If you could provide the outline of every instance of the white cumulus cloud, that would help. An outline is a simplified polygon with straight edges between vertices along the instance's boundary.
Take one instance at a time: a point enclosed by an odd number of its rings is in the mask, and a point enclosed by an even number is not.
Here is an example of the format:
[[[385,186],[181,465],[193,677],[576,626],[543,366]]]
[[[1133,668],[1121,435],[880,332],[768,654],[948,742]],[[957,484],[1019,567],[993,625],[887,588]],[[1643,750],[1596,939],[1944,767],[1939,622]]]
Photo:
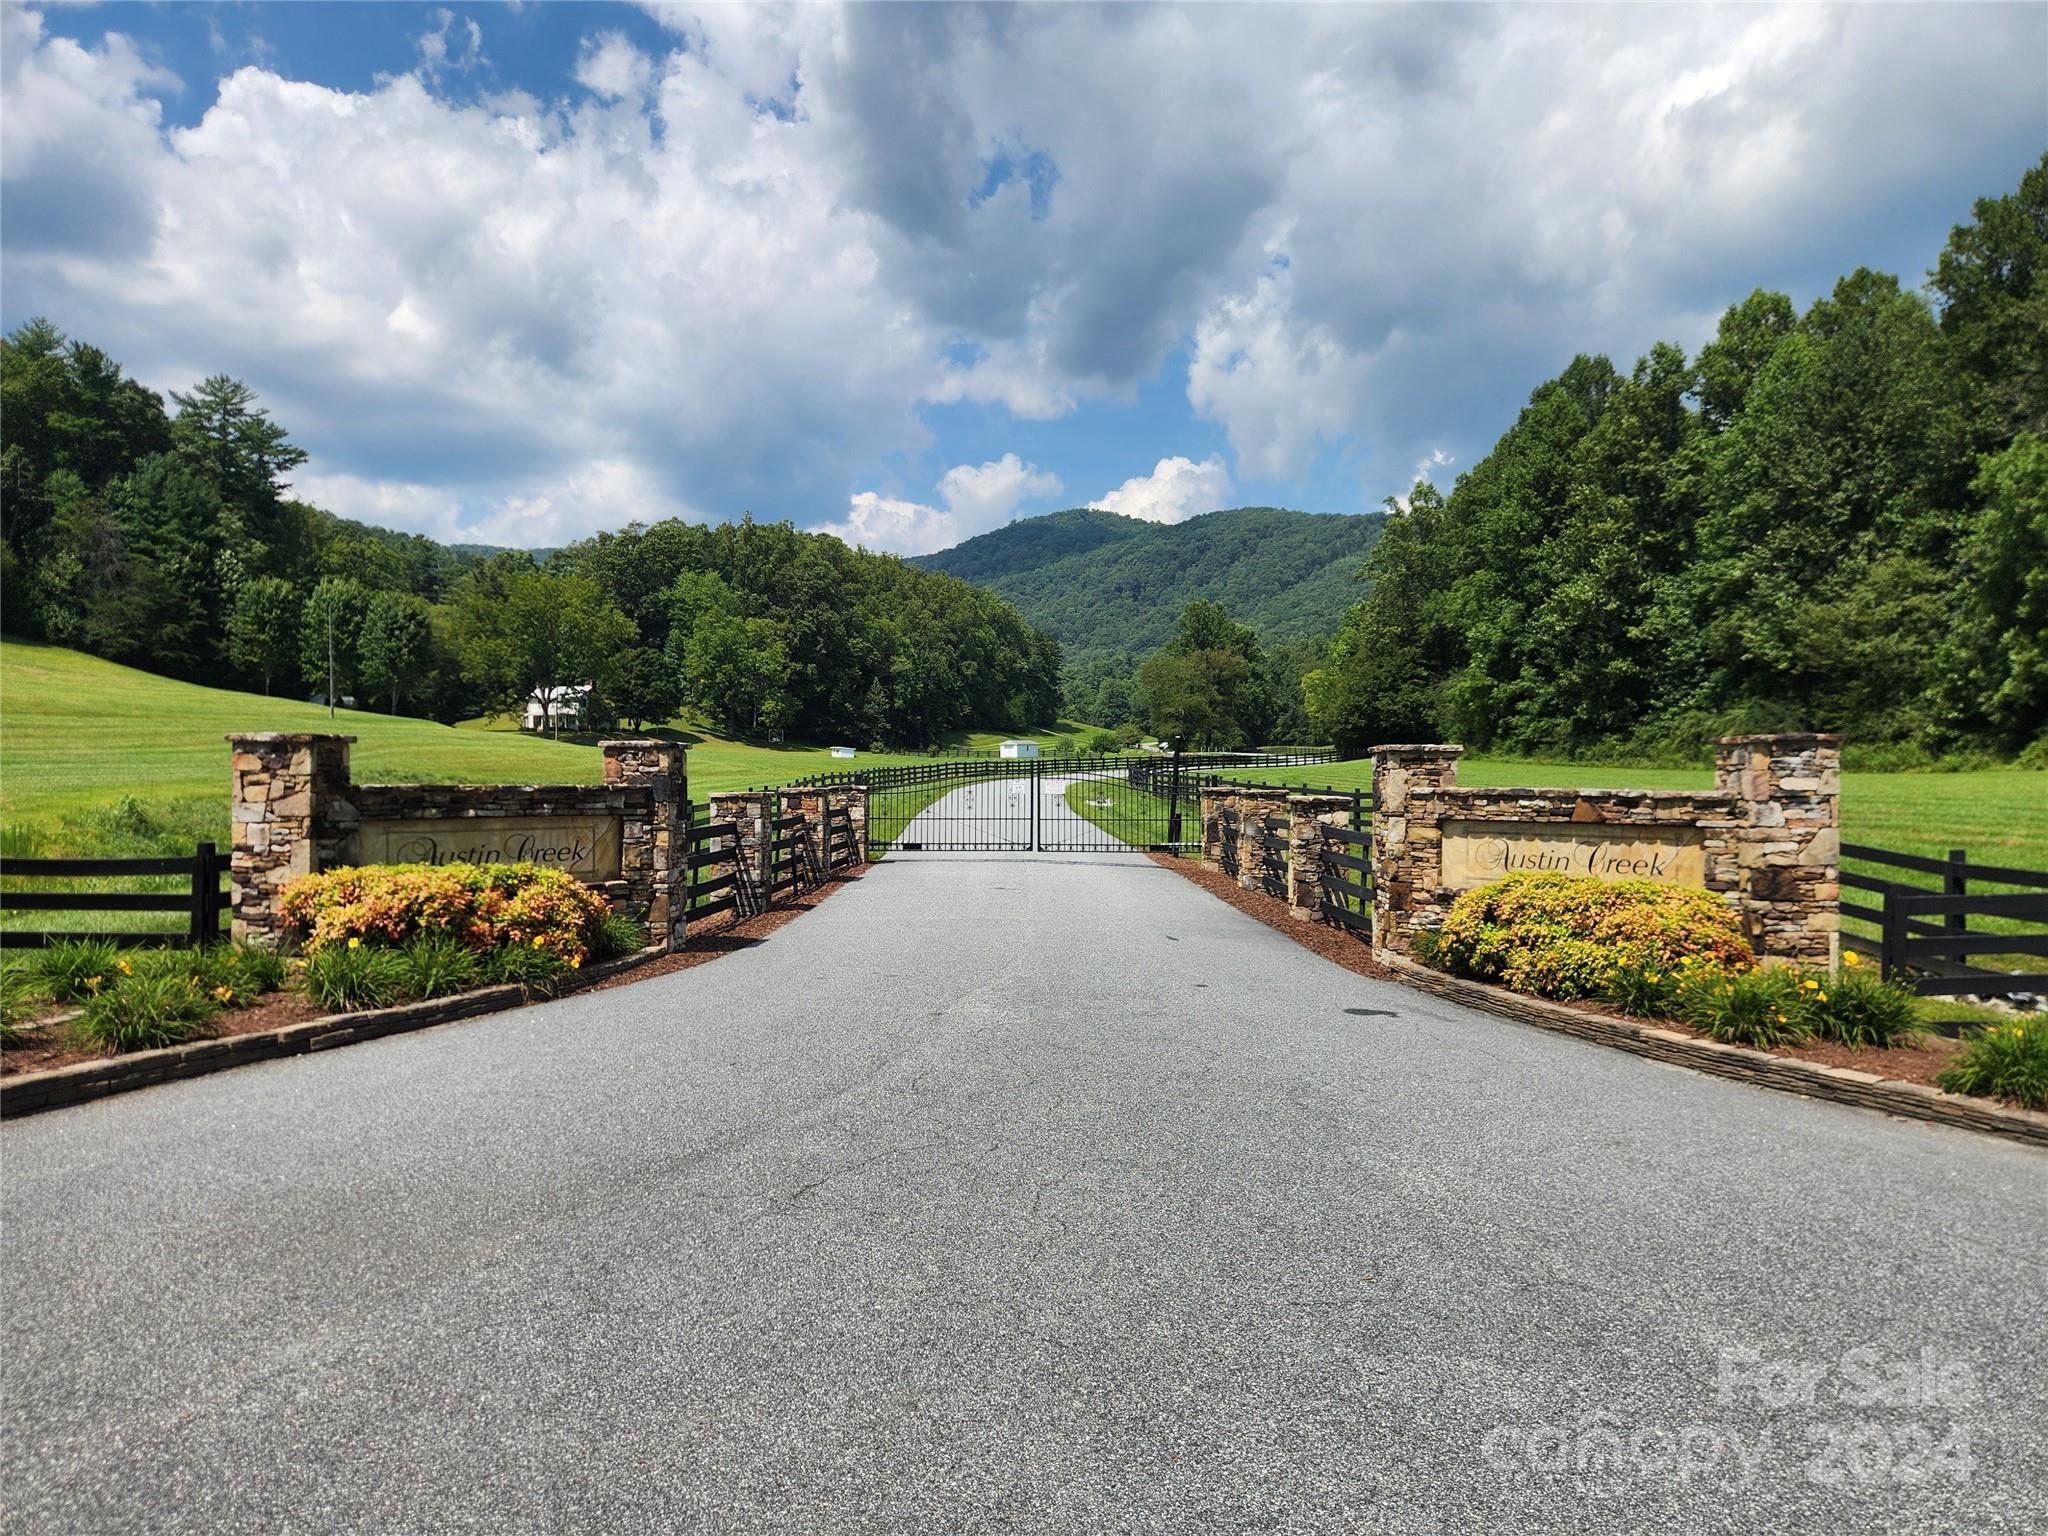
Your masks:
[[[934,552],[991,529],[1013,518],[1025,502],[1057,495],[1063,487],[1058,476],[1023,462],[1012,452],[995,461],[951,467],[938,481],[939,507],[864,491],[852,496],[847,517],[821,527],[852,545],[906,555]]]
[[[1221,455],[1212,455],[1199,463],[1182,456],[1160,459],[1151,475],[1134,477],[1090,504],[1092,508],[1155,522],[1174,523],[1227,506],[1232,494],[1232,481]]]

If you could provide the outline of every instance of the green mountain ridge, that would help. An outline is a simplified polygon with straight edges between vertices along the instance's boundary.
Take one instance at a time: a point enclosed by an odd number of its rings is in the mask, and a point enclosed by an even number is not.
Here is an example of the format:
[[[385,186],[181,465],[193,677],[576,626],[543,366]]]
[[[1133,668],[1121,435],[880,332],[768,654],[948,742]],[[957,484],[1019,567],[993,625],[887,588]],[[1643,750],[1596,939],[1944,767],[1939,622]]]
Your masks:
[[[1266,506],[1212,512],[1175,524],[1154,523],[1093,509],[1073,509],[1018,521],[909,563],[953,575],[996,592],[1060,642],[1067,662],[1080,665],[1118,655],[1143,657],[1170,639],[1181,607],[1197,598],[1217,601],[1269,645],[1329,634],[1366,591],[1357,574],[1385,524],[1385,514],[1315,514]]]

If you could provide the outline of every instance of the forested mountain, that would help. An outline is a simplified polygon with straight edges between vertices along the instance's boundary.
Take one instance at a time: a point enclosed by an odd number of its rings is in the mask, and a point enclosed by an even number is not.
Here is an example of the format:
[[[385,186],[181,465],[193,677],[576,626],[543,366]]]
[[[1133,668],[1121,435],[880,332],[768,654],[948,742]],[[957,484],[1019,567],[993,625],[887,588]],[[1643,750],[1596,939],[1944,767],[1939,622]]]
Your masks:
[[[1384,515],[1318,515],[1273,508],[1240,508],[1164,525],[1085,508],[1025,519],[912,562],[975,582],[1007,597],[1031,621],[1057,638],[1070,665],[1084,670],[1118,657],[1141,659],[1170,641],[1184,606],[1195,600],[1215,601],[1267,643],[1298,641],[1329,634],[1360,595],[1357,574],[1385,522]]]
[[[1697,357],[1659,343],[1625,375],[1603,357],[1581,357],[1534,392],[1518,420],[1446,497],[1422,484],[1370,555],[1370,589],[1306,684],[1318,730],[1351,749],[1386,740],[1449,740],[1506,751],[1689,751],[1723,730],[1826,729],[1934,753],[1973,748],[2010,753],[2041,741],[2048,711],[2048,156],[2011,196],[1980,201],[1941,254],[1923,297],[1888,275],[1859,269],[1800,314],[1786,295],[1761,291],[1730,307]]]
[[[0,620],[9,634],[40,638],[171,676],[273,689],[326,689],[389,709],[453,719],[595,682],[598,718],[662,722],[686,704],[737,729],[921,746],[952,728],[1049,723],[1057,709],[1058,647],[998,595],[782,524],[637,525],[547,553],[455,546],[345,521],[289,496],[288,474],[306,458],[242,383],[219,375],[166,402],[130,378],[108,354],[36,319],[0,340]]]

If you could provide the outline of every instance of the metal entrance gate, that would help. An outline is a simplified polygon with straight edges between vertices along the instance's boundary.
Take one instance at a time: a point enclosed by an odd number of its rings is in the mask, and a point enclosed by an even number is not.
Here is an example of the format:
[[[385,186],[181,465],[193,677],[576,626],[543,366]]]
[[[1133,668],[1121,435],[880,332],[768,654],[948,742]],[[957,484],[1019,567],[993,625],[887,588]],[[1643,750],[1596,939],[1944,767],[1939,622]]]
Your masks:
[[[958,758],[809,779],[803,784],[860,783],[868,789],[868,850],[871,858],[890,852],[1118,852],[1183,849],[1200,843],[1198,792],[1203,785],[1254,768],[1330,761],[1331,754],[1159,754],[1140,756],[1068,755],[1028,759]]]

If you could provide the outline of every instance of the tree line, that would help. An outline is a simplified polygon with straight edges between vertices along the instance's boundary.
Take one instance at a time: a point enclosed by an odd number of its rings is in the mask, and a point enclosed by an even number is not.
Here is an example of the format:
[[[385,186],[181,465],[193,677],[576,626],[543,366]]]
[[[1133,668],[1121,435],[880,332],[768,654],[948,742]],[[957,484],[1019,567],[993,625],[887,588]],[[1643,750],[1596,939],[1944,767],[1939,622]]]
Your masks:
[[[8,634],[41,639],[176,677],[272,690],[307,689],[444,720],[559,701],[565,690],[590,687],[589,715],[645,727],[691,707],[731,731],[916,746],[966,726],[1049,723],[1058,708],[1059,647],[992,592],[782,524],[663,522],[600,534],[548,555],[442,544],[337,518],[290,495],[289,473],[306,459],[245,383],[217,375],[166,401],[128,376],[107,353],[36,318],[0,340],[0,610]]]
[[[1912,754],[2023,751],[2048,728],[2048,155],[2010,196],[1978,201],[1972,222],[1955,228],[1922,294],[1864,268],[1800,313],[1785,294],[1760,290],[1728,310],[1696,357],[1659,343],[1624,376],[1602,356],[1582,356],[1536,390],[1514,424],[1447,496],[1421,482],[1365,562],[1370,594],[1351,611],[1303,688],[1317,733],[1354,752],[1380,741],[1453,740],[1500,752],[1696,754],[1704,739],[1733,730],[1827,729]]]

